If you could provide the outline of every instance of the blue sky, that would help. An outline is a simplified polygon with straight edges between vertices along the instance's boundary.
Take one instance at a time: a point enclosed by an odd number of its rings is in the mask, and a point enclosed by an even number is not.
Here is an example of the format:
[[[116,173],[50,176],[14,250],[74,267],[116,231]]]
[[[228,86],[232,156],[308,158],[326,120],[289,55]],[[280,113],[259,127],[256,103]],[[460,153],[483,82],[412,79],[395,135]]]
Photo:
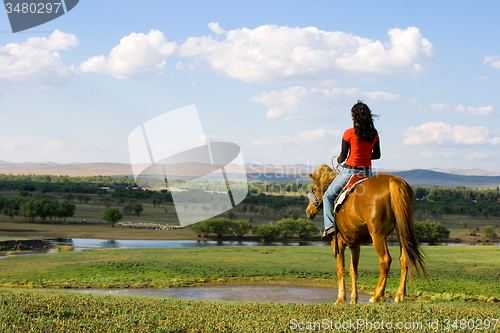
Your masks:
[[[140,124],[163,113],[189,105],[196,104],[204,131],[209,140],[235,142],[241,147],[245,162],[265,164],[328,164],[332,155],[338,154],[342,133],[351,126],[350,109],[358,99],[363,99],[380,118],[375,123],[381,138],[382,158],[374,163],[375,167],[402,170],[417,168],[476,168],[500,172],[500,84],[499,4],[494,1],[469,2],[399,1],[258,1],[246,2],[224,1],[104,1],[82,0],[72,11],[55,20],[23,32],[12,34],[6,13],[0,15],[0,111],[2,122],[0,137],[0,160],[15,162],[129,162],[127,136]]]

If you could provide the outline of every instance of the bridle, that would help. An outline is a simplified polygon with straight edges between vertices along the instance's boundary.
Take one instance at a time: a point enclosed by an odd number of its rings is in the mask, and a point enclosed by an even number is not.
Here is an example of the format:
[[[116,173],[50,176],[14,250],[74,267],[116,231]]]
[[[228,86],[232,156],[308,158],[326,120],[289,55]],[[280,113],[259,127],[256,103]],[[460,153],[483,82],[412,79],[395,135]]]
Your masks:
[[[311,205],[319,211],[320,207],[323,203],[323,198],[319,199],[316,194],[311,187],[311,191],[307,194],[307,196]],[[332,169],[337,175],[341,172],[339,168],[340,164],[334,165],[334,159],[339,156],[333,156],[331,161],[332,165]]]
[[[315,191],[314,192],[312,188],[311,190],[307,195],[308,198],[311,205],[315,208],[319,210],[319,208],[323,203],[323,199],[319,199],[316,194]]]

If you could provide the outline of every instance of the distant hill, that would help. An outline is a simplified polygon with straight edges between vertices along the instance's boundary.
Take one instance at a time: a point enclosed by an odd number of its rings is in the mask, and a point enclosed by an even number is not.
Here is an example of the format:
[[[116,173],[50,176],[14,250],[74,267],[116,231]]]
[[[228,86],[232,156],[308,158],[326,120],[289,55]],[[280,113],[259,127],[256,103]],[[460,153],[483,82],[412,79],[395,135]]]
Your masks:
[[[80,163],[58,164],[50,162],[36,163],[11,163],[3,161],[0,164],[0,173],[9,174],[40,174],[57,175],[80,176],[100,175],[105,176],[132,176],[132,170],[130,164],[118,163]]]
[[[387,173],[403,177],[410,185],[429,186],[444,186],[449,187],[462,186],[480,188],[495,188],[500,185],[500,173],[491,172],[478,169],[450,169],[418,169],[405,171],[378,169],[379,173]],[[0,161],[0,173],[10,174],[39,174],[81,176],[95,175],[112,176],[125,176],[134,177],[130,164],[122,163],[79,163],[59,164],[51,162],[33,163],[13,163],[5,161]],[[312,171],[312,167],[300,164],[294,165],[268,165],[246,164],[247,180],[254,181],[281,182],[292,181],[309,182],[307,173]],[[237,177],[238,169],[230,165],[225,168],[227,173]]]
[[[428,170],[444,173],[447,173],[459,175],[474,176],[500,176],[500,172],[495,172],[487,171],[475,168],[476,169],[466,169],[452,168],[444,169],[432,168]]]
[[[500,185],[500,176],[470,176],[439,172],[422,169],[418,169],[414,170],[393,172],[385,172],[404,178],[410,185],[429,186],[440,186],[451,187],[462,186],[476,188],[495,188]]]

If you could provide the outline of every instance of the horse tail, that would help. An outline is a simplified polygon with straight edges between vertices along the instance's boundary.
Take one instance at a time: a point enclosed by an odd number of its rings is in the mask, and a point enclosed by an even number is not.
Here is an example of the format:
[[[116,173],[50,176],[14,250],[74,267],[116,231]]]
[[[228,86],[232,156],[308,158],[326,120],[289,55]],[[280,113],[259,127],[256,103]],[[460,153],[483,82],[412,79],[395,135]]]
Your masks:
[[[419,278],[424,278],[428,280],[427,274],[424,265],[424,255],[420,245],[415,235],[413,217],[414,197],[414,193],[411,187],[401,177],[392,177],[389,182],[389,187],[391,202],[391,206],[396,218],[396,230],[399,236],[400,244],[401,248],[407,259],[408,270],[411,281],[415,281],[414,270],[416,271]]]

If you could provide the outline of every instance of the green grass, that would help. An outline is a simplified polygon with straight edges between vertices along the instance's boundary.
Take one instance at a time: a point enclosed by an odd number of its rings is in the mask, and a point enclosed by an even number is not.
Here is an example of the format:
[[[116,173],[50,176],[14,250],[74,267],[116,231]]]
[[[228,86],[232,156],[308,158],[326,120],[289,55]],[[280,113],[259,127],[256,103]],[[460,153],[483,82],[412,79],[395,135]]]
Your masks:
[[[0,242],[4,241],[15,240],[19,241],[24,240],[44,239],[46,239],[46,237],[40,236],[6,236],[0,235]],[[1,229],[1,225],[0,223],[0,227]]]
[[[455,321],[475,319],[475,323],[482,323],[482,329],[486,327],[484,323],[490,323],[488,332],[498,331],[500,324],[494,331],[491,319],[499,318],[500,312],[497,305],[457,303],[438,303],[374,304],[351,305],[254,303],[202,301],[121,296],[73,294],[58,292],[23,290],[0,290],[0,331],[5,332],[185,332],[278,332],[292,331],[291,327],[296,323],[319,322],[328,321],[343,323],[355,322],[359,319],[366,321],[355,331],[364,332],[372,332],[366,322],[390,323],[395,326],[400,322],[415,325],[422,323],[421,329],[416,329],[412,332],[448,332],[445,320],[450,320],[449,326]],[[431,322],[439,325],[437,330],[427,327]],[[471,330],[458,330],[463,332]]]
[[[190,239],[194,240],[199,238],[191,231],[186,229],[172,230],[152,230],[144,229],[112,228],[106,224],[96,224],[92,223],[82,224],[75,224],[71,223],[65,224],[20,223],[4,222],[0,224],[0,233],[1,237],[7,237],[13,239],[25,239],[37,236],[48,238],[75,238],[108,239],[163,240],[177,240],[181,239],[186,240]]]
[[[399,322],[422,323],[422,327],[414,332],[450,332],[445,326],[473,321],[475,325],[482,323],[484,331],[492,332],[500,330],[500,324],[494,329],[484,330],[486,321],[500,317],[498,302],[500,298],[500,261],[500,248],[495,246],[467,247],[425,246],[430,284],[419,282],[408,290],[409,302],[402,304],[361,304],[355,305],[254,303],[199,301],[165,298],[79,294],[43,290],[37,288],[53,288],[164,287],[222,283],[266,283],[271,280],[277,283],[336,287],[336,278],[332,248],[325,247],[251,247],[135,249],[91,250],[4,258],[0,260],[0,306],[0,332],[86,332],[90,330],[96,332],[280,332],[291,331],[292,320],[305,323],[323,322],[323,318],[341,323],[361,319],[372,322],[391,322],[394,326]],[[362,247],[358,282],[363,292],[371,293],[377,282],[379,273],[378,260],[373,247]],[[388,283],[388,296],[394,296],[399,279],[398,247],[390,247],[393,263]],[[355,330],[361,332],[373,332],[364,326]],[[429,323],[438,323],[438,330],[429,328]]]
[[[211,283],[226,283],[280,281],[284,283],[318,285],[336,287],[336,274],[332,249],[327,247],[214,247],[182,249],[172,248],[93,250],[4,258],[0,262],[0,287],[52,288],[93,288],[128,287],[136,288],[155,287],[188,286]],[[408,297],[415,299],[452,300],[475,300],[493,302],[500,300],[500,265],[499,260],[500,248],[491,246],[473,247],[454,247],[437,246],[425,248],[428,259],[428,272],[431,283],[418,282],[408,290]],[[362,291],[371,294],[377,283],[379,274],[378,256],[372,247],[362,247],[359,274],[359,286]],[[398,257],[399,247],[390,247],[393,263],[387,286],[388,296],[393,297],[398,287],[400,272]]]
[[[482,235],[478,231],[475,232],[477,236],[471,236],[470,234],[474,232],[475,229],[479,229],[480,227],[489,225],[493,226],[497,234],[500,234],[500,218],[490,217],[492,218],[472,218],[467,216],[457,215],[442,215],[441,217],[430,220],[440,222],[440,224],[450,230],[450,239],[460,239],[463,241],[473,243],[474,241],[483,239]],[[467,222],[467,228],[462,227],[460,224],[461,221]],[[497,237],[497,242],[499,241]]]
[[[128,221],[136,223],[155,223],[164,224],[179,225],[179,223],[174,205],[171,203],[167,204],[163,204],[159,207],[154,207],[154,205],[150,203],[140,202],[144,209],[144,211],[138,216],[134,214],[128,215],[124,215],[120,222],[124,222]],[[106,207],[102,205],[88,204],[83,204],[75,203],[77,207],[75,213],[74,217],[68,218],[68,221],[76,220],[77,221],[85,220],[90,221],[101,221],[100,215]],[[166,214],[164,208],[168,209]],[[122,206],[118,206],[121,210]]]

